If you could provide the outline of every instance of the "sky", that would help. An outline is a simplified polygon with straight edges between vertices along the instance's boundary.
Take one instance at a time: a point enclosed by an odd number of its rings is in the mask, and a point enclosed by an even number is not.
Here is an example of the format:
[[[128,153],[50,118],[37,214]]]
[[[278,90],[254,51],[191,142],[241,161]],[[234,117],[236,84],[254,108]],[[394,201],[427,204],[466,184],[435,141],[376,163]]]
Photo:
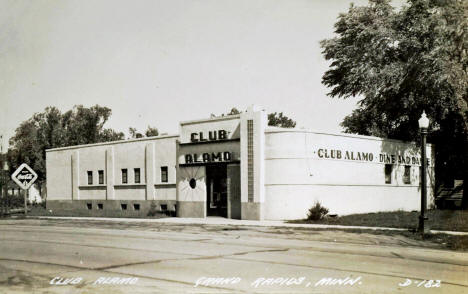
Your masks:
[[[330,64],[322,56],[319,41],[333,36],[333,26],[340,12],[346,12],[351,2],[346,0],[174,0],[128,1],[114,0],[80,1],[60,0],[50,1],[0,0],[0,134],[4,135],[4,144],[21,122],[52,105],[64,112],[80,104],[88,107],[97,104],[111,108],[113,114],[105,126],[127,133],[130,126],[144,132],[148,126],[156,127],[163,133],[177,134],[179,121],[207,118],[212,114],[226,113],[233,107],[243,110],[253,103],[262,107],[268,112],[282,112],[297,121],[298,127],[329,132],[341,132],[339,124],[356,106],[357,98],[343,100],[326,96],[330,89],[321,84],[321,79]],[[360,0],[352,2],[359,6],[368,2]]]

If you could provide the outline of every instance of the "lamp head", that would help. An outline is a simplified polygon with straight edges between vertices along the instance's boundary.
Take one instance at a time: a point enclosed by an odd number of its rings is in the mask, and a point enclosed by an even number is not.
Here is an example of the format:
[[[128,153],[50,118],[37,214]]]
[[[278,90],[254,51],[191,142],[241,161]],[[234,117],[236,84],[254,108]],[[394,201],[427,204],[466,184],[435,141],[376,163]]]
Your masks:
[[[420,119],[418,121],[420,130],[421,129],[427,129],[429,125],[429,118],[428,120],[427,116],[424,111],[423,112]]]

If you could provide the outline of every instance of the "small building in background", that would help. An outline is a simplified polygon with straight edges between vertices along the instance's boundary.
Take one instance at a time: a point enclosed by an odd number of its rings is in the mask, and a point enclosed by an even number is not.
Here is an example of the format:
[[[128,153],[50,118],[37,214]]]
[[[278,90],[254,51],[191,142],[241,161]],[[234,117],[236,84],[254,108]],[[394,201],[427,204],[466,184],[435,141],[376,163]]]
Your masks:
[[[344,134],[333,134],[301,129],[286,129],[267,126],[266,113],[260,109],[252,107],[242,114],[180,122],[179,134],[51,149],[46,154],[48,209],[55,213],[74,215],[113,216],[143,216],[154,210],[183,217],[198,217],[217,216],[239,219],[262,220],[294,219],[305,218],[309,209],[317,201],[329,209],[331,214],[345,214],[399,210],[420,210],[420,150],[416,144],[373,137]],[[434,181],[433,148],[428,144],[428,207],[434,203],[433,185]]]
[[[25,196],[26,191],[20,188],[14,181],[10,180],[8,183],[7,193],[11,196],[15,196],[24,199],[24,194]],[[32,185],[29,190],[29,194],[28,201],[31,204],[37,204],[42,203],[42,199],[39,191],[35,185]],[[22,204],[18,206],[24,206],[23,202]]]

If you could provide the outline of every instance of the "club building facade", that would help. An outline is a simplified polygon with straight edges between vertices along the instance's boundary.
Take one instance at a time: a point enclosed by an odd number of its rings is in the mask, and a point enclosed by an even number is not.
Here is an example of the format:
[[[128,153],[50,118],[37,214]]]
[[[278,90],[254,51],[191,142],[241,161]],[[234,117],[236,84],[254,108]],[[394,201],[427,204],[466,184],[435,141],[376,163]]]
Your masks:
[[[329,209],[331,214],[344,214],[399,210],[420,210],[420,153],[416,144],[372,137],[343,134],[329,134],[300,129],[273,128],[268,126],[265,111],[252,107],[240,114],[200,120],[181,122],[178,135],[171,135],[51,149],[46,151],[47,185],[47,208],[53,214],[104,216],[126,216],[147,215],[149,211],[167,212],[182,217],[204,218],[210,215],[238,219],[261,220],[296,219],[306,217],[308,210],[317,201]],[[432,159],[433,147],[428,144],[428,206],[433,203],[434,168]]]

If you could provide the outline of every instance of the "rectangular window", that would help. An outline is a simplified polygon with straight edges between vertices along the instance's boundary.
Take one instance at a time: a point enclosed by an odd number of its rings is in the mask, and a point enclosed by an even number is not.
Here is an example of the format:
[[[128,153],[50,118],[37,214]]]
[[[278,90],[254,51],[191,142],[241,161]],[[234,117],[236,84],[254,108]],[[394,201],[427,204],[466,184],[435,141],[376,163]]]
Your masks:
[[[87,171],[88,183],[88,185],[92,185],[93,183],[93,172],[91,171]]]
[[[392,173],[393,165],[391,164],[385,164],[385,183],[387,184],[391,184]]]
[[[405,166],[404,174],[403,179],[404,184],[411,184],[411,166],[407,166],[409,165]]]
[[[87,203],[87,209],[90,210],[92,209],[92,203]]]
[[[121,209],[123,210],[127,210],[127,204],[121,204]]]
[[[134,171],[134,183],[140,183],[140,168],[135,168]]]
[[[121,170],[122,172],[122,183],[124,184],[128,183],[128,173],[127,169],[123,169]]]
[[[162,166],[161,169],[161,182],[168,182],[168,167],[166,166]]]
[[[103,170],[99,170],[98,173],[98,178],[99,184],[104,184],[104,172]]]
[[[99,203],[97,204],[98,210],[103,210],[103,204],[102,203]]]
[[[140,204],[135,204],[137,203],[133,204],[134,208],[134,210],[140,210]]]
[[[167,211],[167,204],[161,204],[161,210],[163,211]]]

